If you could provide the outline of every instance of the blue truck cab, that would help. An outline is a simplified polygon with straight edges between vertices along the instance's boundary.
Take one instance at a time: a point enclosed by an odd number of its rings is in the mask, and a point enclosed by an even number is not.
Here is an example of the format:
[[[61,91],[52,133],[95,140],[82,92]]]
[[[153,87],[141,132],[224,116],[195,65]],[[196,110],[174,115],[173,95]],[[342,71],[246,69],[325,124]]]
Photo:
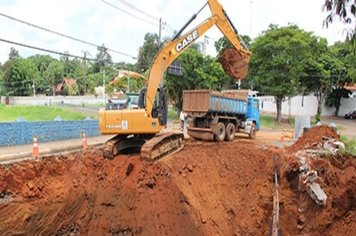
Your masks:
[[[259,130],[260,128],[260,120],[259,103],[259,99],[256,97],[250,97],[249,95],[248,100],[247,110],[246,117],[247,121],[251,121],[255,122],[256,126],[256,129]]]

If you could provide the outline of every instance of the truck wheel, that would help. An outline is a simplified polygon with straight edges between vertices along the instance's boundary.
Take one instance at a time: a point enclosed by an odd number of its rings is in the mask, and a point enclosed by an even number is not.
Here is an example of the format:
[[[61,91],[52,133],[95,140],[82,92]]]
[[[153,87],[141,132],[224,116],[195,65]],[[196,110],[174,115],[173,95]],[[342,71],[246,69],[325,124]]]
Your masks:
[[[225,139],[226,141],[230,141],[234,140],[235,134],[235,125],[231,123],[229,123],[226,128],[226,134]]]
[[[251,129],[249,134],[249,138],[251,139],[255,139],[256,137],[256,125],[253,123],[251,127]]]
[[[226,131],[225,128],[225,127],[224,123],[220,122],[219,122],[216,127],[216,129],[215,140],[219,142],[224,140]]]

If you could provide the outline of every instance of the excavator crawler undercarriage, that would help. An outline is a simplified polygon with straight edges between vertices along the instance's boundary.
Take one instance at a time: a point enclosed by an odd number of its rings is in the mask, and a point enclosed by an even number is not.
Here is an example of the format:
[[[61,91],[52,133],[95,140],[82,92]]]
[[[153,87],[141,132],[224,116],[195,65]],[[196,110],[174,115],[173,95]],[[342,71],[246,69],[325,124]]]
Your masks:
[[[145,135],[118,135],[111,139],[107,141],[104,150],[104,157],[108,159],[113,159],[117,155],[121,153],[136,153],[140,150],[141,158],[148,160],[155,160],[174,153],[180,150],[184,147],[184,142],[183,144],[184,137],[182,133],[162,133],[154,135],[155,134]]]

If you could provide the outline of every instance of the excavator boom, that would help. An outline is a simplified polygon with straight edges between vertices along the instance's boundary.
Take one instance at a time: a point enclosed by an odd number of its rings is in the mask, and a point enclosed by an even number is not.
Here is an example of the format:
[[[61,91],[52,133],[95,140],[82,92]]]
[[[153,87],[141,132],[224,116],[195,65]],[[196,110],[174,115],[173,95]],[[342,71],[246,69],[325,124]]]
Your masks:
[[[209,30],[212,26],[216,25],[219,29],[235,48],[235,52],[239,54],[239,58],[243,61],[243,65],[247,68],[251,53],[244,44],[242,39],[238,36],[238,32],[227,15],[221,4],[216,0],[208,0],[208,4],[210,8],[212,15],[202,23],[181,37],[180,35],[187,26],[196,18],[196,14],[189,20],[173,39],[166,44],[157,55],[151,67],[148,79],[146,102],[146,107],[147,115],[151,114],[158,86],[163,77],[164,73],[170,64],[186,49],[201,36]]]

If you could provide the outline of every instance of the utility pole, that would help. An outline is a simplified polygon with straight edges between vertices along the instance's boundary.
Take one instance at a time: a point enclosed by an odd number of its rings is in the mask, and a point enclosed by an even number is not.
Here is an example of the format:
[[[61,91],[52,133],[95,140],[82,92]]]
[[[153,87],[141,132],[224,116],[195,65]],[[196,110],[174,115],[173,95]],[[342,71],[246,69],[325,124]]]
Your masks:
[[[106,104],[105,101],[105,67],[103,70],[103,104],[105,105]]]
[[[159,39],[158,45],[160,48],[161,44],[161,40],[162,28],[162,18],[160,18],[159,21],[159,35],[158,33]]]

